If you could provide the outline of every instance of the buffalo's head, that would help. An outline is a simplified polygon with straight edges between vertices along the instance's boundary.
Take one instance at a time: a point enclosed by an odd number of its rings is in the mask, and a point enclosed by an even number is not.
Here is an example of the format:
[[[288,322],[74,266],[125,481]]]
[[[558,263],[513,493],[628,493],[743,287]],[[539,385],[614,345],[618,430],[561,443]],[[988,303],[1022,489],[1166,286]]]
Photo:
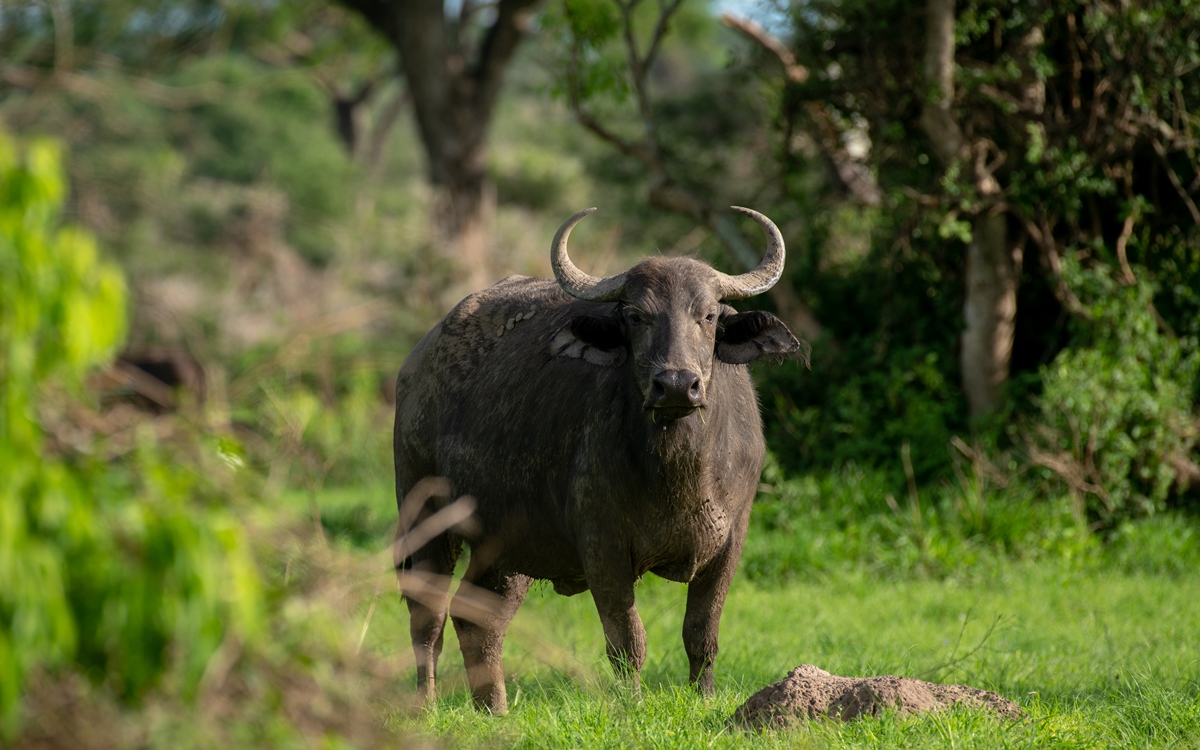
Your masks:
[[[654,419],[679,420],[706,405],[715,360],[742,365],[764,357],[782,358],[800,352],[802,345],[782,321],[769,313],[758,311],[739,313],[725,302],[746,298],[770,289],[780,278],[784,266],[785,246],[778,228],[764,215],[746,208],[734,208],[756,220],[768,238],[768,251],[758,267],[748,273],[732,276],[716,271],[707,264],[690,258],[648,258],[622,274],[600,279],[580,271],[570,260],[567,250],[568,235],[576,224],[596,209],[585,210],[568,219],[557,232],[552,245],[552,266],[561,289],[582,300],[616,303],[610,315],[575,317],[563,334],[595,350],[627,354],[646,409]]]

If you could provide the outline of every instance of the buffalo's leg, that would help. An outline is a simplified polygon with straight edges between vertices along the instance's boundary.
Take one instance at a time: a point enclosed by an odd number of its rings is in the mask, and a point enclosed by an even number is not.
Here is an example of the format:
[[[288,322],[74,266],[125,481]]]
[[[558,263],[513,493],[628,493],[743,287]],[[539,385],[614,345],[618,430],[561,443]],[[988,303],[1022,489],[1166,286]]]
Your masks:
[[[719,623],[727,592],[743,548],[746,524],[744,520],[739,529],[735,529],[725,549],[696,575],[688,585],[687,601],[683,626],[683,642],[689,661],[689,680],[702,695],[712,695],[714,691],[713,665],[718,651]]]
[[[451,605],[451,614],[462,651],[474,702],[477,708],[486,709],[495,714],[507,713],[507,704],[502,662],[502,645],[508,625],[523,601],[532,582],[529,577],[518,574],[500,574],[493,569],[476,570],[476,562],[480,557],[473,553],[468,569]]]
[[[447,533],[437,537],[413,554],[407,570],[400,570],[401,589],[410,613],[410,630],[417,671],[418,694],[423,701],[432,701],[436,696],[436,665],[443,647],[444,626],[447,614],[448,592],[461,543],[459,539]]]
[[[589,574],[588,580],[605,634],[607,655],[617,675],[630,680],[637,686],[638,678],[646,657],[646,633],[635,604],[634,590],[635,578],[630,574],[613,573],[620,567],[614,565],[606,569],[601,566],[599,574]]]

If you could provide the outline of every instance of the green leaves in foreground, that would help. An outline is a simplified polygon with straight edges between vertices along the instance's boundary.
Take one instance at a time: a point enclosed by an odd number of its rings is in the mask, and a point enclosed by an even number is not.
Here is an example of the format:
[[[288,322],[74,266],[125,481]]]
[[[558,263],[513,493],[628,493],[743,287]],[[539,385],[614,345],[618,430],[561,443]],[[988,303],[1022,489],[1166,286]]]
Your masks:
[[[121,272],[99,259],[93,238],[80,230],[58,226],[64,188],[57,147],[44,141],[21,148],[0,132],[0,737],[15,733],[24,683],[32,670],[74,666],[124,697],[134,698],[176,665],[186,685],[197,685],[213,652],[226,637],[247,637],[258,627],[260,580],[243,531],[211,480],[220,461],[214,453],[209,467],[156,447],[150,433],[143,434],[136,450],[105,459],[72,449],[50,450],[40,408],[52,392],[71,409],[83,375],[110,357],[123,338],[125,293]]]

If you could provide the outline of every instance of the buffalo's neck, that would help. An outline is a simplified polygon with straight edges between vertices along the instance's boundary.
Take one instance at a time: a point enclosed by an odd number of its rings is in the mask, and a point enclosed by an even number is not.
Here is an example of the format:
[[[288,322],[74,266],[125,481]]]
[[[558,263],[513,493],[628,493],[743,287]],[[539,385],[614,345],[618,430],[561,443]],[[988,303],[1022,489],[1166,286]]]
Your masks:
[[[728,410],[720,407],[713,398],[711,405],[684,418],[666,424],[654,423],[647,419],[650,433],[646,444],[650,446],[650,464],[654,469],[647,478],[654,486],[654,491],[675,507],[712,501],[714,486],[714,459],[732,433],[725,423],[729,415]]]

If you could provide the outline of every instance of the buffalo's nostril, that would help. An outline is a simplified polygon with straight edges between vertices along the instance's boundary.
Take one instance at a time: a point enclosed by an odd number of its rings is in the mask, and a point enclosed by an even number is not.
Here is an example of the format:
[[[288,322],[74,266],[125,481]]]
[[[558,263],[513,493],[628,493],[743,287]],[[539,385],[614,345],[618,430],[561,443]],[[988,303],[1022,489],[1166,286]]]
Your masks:
[[[666,397],[666,386],[656,377],[653,382],[651,392],[651,398],[656,404]]]
[[[656,374],[653,379],[651,393],[651,400],[655,408],[695,408],[702,404],[702,387],[699,375],[691,370],[664,370]]]

